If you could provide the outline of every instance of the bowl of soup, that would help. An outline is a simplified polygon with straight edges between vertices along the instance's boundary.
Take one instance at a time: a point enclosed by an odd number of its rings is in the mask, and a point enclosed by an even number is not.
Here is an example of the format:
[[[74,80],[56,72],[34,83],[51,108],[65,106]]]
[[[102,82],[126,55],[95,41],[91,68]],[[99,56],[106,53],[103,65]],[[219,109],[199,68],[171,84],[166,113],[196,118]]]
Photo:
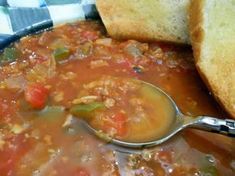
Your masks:
[[[228,138],[194,130],[186,130],[167,142],[153,148],[132,150],[122,147],[118,147],[96,137],[81,125],[81,121],[85,119],[94,127],[120,139],[133,141],[144,139],[148,136],[165,133],[163,132],[171,123],[170,115],[173,111],[169,109],[164,115],[161,105],[148,87],[139,87],[136,81],[141,80],[152,84],[162,89],[173,98],[183,113],[194,116],[203,114],[215,116],[225,116],[222,111],[215,102],[203,84],[194,66],[191,48],[156,42],[147,43],[134,40],[116,40],[108,36],[102,24],[98,21],[80,21],[59,26],[45,31],[38,34],[25,37],[5,48],[0,56],[0,175],[41,175],[102,176],[117,176],[121,175],[146,176],[162,175],[177,176],[187,175],[228,176],[235,174],[235,167],[234,142]],[[159,100],[167,104],[166,100]]]

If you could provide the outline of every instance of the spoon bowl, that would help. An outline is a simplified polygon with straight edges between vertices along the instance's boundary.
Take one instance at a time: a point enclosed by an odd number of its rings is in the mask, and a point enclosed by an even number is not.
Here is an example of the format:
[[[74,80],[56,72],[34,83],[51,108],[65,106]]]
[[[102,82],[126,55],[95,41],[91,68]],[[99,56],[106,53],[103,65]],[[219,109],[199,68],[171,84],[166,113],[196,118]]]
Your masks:
[[[158,145],[163,143],[171,138],[179,132],[186,128],[194,128],[206,131],[217,133],[231,137],[235,137],[235,121],[230,119],[221,119],[213,117],[205,116],[201,116],[193,117],[185,115],[181,112],[176,104],[172,98],[160,88],[153,85],[149,83],[142,81],[138,81],[142,84],[149,87],[155,89],[156,93],[160,94],[166,98],[170,101],[170,105],[173,107],[174,111],[174,118],[172,123],[170,127],[164,135],[153,140],[149,141],[131,142],[118,139],[109,136],[109,135],[102,132],[96,129],[91,126],[86,122],[85,123],[86,127],[93,133],[104,140],[113,144],[125,147],[132,148],[139,148],[150,147]]]

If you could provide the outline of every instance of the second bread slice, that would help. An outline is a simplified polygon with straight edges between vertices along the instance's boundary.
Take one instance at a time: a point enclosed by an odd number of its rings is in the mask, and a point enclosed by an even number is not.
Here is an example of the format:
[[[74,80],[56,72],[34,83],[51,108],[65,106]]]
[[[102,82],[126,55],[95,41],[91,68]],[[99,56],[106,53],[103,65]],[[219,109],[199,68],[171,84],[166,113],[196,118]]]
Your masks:
[[[190,31],[193,49],[197,67],[202,77],[211,90],[215,97],[235,119],[235,0],[193,0],[191,5],[190,12]]]

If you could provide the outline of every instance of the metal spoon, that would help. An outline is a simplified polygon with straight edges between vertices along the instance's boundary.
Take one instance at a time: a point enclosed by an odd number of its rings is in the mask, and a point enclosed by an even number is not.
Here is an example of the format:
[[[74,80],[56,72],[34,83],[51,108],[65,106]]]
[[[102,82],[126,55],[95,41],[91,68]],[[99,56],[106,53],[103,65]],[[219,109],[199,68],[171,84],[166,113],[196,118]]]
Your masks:
[[[143,81],[140,81],[141,83],[151,87],[154,88],[157,93],[161,93],[164,96],[168,98],[174,108],[175,112],[174,115],[175,119],[168,132],[160,138],[151,141],[145,142],[132,142],[124,141],[117,139],[109,137],[94,128],[87,124],[87,127],[94,133],[99,137],[108,141],[114,144],[125,147],[134,148],[152,147],[153,146],[158,145],[166,141],[172,137],[177,133],[182,130],[189,127],[211,132],[218,133],[231,137],[235,137],[235,121],[230,119],[223,119],[225,120],[219,119],[214,117],[204,116],[193,117],[182,114],[176,104],[171,97],[162,90],[159,88],[153,85]],[[100,135],[105,135],[105,137]]]

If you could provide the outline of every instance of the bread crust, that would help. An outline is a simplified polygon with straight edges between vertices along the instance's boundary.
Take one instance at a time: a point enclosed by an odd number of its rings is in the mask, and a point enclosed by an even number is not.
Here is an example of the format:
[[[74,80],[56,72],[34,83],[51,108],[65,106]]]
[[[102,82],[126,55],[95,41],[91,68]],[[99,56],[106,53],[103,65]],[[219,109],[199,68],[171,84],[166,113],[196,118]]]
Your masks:
[[[203,21],[202,8],[205,1],[203,0],[192,0],[189,9],[189,27],[191,43],[193,48],[193,52],[195,59],[196,63],[200,61],[201,49],[200,51],[201,45],[200,45],[202,42],[204,37],[204,33],[201,23],[202,25]]]
[[[195,61],[196,67],[201,77],[215,98],[222,107],[228,112],[231,117],[235,118],[235,108],[233,102],[235,98],[233,92],[234,82],[232,78],[231,79],[231,80],[226,82],[227,86],[232,86],[232,88],[230,89],[223,90],[223,87],[219,85],[223,83],[219,81],[222,79],[215,78],[214,79],[212,75],[210,75],[210,73],[206,71],[213,68],[209,65],[208,64],[205,70],[205,63],[202,63],[208,58],[204,58],[202,52],[204,46],[203,45],[206,36],[205,32],[203,28],[203,24],[205,23],[203,15],[205,14],[203,7],[205,6],[206,0],[192,0],[190,5],[189,12],[189,23],[190,35]],[[232,66],[224,63],[219,63],[221,61],[218,61],[218,63],[224,66],[222,71],[221,67],[216,67],[219,69],[217,73],[219,74],[225,72],[229,73],[226,75],[232,74],[233,70],[232,71]],[[234,53],[234,58],[231,58],[232,63],[230,64],[235,64],[235,50]],[[227,57],[231,57],[231,55],[227,54]],[[235,69],[234,67],[234,71],[235,73]],[[214,77],[216,76],[218,75],[214,75]],[[212,58],[215,59],[216,61],[216,58]],[[221,50],[223,49],[222,47]]]

